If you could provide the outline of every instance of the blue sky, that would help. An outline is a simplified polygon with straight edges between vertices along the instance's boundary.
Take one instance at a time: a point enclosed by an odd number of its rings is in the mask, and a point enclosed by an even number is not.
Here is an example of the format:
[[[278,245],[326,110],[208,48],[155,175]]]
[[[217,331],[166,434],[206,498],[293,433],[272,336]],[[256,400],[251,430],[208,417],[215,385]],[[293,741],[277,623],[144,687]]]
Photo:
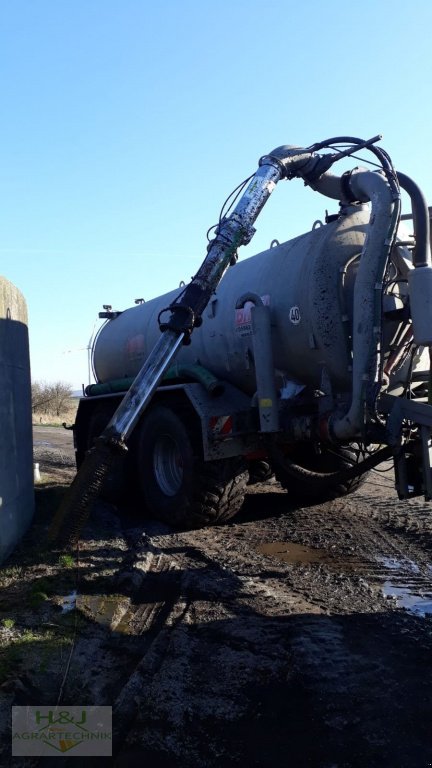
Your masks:
[[[428,0],[364,0],[360,3],[223,0],[211,3],[195,0],[149,2],[142,0],[16,0],[0,4],[0,60],[2,172],[0,176],[0,272],[20,288],[28,302],[33,379],[69,381],[75,389],[88,380],[86,347],[103,303],[125,309],[138,297],[151,298],[190,278],[204,258],[207,228],[216,221],[221,204],[232,189],[255,169],[260,156],[279,144],[305,144],[346,133],[367,138],[380,132],[396,167],[415,178],[432,205],[432,182],[430,165],[432,60],[431,55],[432,3]],[[284,240],[303,232],[333,204],[295,181],[280,184],[258,221],[254,240],[242,253],[242,258],[267,247],[273,238]]]

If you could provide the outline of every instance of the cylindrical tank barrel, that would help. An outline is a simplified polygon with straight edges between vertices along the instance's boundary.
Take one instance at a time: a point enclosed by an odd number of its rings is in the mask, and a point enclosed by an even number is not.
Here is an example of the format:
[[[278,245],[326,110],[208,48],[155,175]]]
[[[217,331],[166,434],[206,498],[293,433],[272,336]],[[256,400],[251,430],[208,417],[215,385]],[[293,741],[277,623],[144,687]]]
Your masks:
[[[18,289],[3,277],[0,277],[0,419],[2,438],[0,442],[0,562],[4,560],[24,533],[31,521],[34,507],[32,443],[31,394],[27,310],[25,301]]]
[[[360,209],[286,243],[239,262],[229,269],[203,315],[203,325],[193,332],[191,344],[182,348],[178,358],[182,362],[197,362],[211,370],[217,377],[230,381],[243,391],[252,395],[256,388],[251,331],[250,306],[236,310],[236,304],[240,296],[246,292],[258,294],[271,311],[273,357],[277,372],[280,377],[319,387],[322,368],[326,367],[336,391],[348,391],[351,386],[351,357],[347,338],[354,277],[345,278],[346,268],[361,252],[369,219],[369,210]],[[177,290],[127,310],[106,324],[97,338],[93,352],[93,360],[98,382],[136,375],[160,334],[157,319],[161,310],[169,305],[182,290]]]

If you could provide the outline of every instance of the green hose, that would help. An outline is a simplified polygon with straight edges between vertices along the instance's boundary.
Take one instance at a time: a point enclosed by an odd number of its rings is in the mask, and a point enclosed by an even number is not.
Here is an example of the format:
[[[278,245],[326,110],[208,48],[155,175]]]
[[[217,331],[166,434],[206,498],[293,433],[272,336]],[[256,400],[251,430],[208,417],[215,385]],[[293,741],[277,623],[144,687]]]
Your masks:
[[[197,364],[182,364],[176,363],[167,370],[163,377],[164,382],[179,379],[190,379],[200,383],[211,396],[216,397],[223,393],[224,389],[223,383],[216,378],[212,373],[202,366]],[[97,396],[115,393],[124,393],[129,389],[135,377],[124,377],[126,378],[112,380],[105,383],[93,384],[86,387],[85,392],[86,396],[92,397]]]
[[[216,397],[223,393],[224,389],[223,383],[216,378],[209,370],[198,364],[186,364],[176,363],[168,369],[163,378],[164,381],[175,379],[190,378],[200,383],[210,395]]]

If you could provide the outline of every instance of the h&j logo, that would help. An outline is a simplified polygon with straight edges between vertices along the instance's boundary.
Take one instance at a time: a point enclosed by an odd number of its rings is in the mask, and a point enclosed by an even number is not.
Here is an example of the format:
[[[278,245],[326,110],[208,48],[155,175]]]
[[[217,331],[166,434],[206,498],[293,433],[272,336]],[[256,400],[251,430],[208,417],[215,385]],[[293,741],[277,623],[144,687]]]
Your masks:
[[[68,707],[62,705],[61,709],[54,707],[12,707],[12,756],[37,756],[53,754],[53,750],[61,754],[70,753],[77,756],[89,755],[94,756],[112,756],[112,707],[80,707],[76,706]]]

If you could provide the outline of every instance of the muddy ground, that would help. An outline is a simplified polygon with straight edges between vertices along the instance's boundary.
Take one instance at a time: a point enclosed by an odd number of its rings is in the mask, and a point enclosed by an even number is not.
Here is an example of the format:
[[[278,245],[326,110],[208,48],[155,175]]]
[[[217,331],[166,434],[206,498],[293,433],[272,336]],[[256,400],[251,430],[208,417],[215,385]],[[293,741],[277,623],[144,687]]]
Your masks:
[[[250,487],[242,512],[230,524],[193,532],[174,531],[161,523],[140,519],[139,508],[119,515],[114,508],[100,502],[83,534],[75,561],[46,546],[46,530],[64,486],[74,475],[71,434],[48,428],[35,431],[35,460],[40,463],[43,483],[37,490],[38,514],[30,534],[0,571],[0,672],[1,766],[64,765],[73,758],[10,759],[10,708],[12,704],[103,704],[113,706],[114,758],[92,760],[99,764],[188,768],[238,766],[312,768],[420,768],[432,765],[432,507],[419,500],[399,503],[392,488],[392,472],[373,472],[368,482],[352,496],[323,504],[296,507],[275,482]]]

